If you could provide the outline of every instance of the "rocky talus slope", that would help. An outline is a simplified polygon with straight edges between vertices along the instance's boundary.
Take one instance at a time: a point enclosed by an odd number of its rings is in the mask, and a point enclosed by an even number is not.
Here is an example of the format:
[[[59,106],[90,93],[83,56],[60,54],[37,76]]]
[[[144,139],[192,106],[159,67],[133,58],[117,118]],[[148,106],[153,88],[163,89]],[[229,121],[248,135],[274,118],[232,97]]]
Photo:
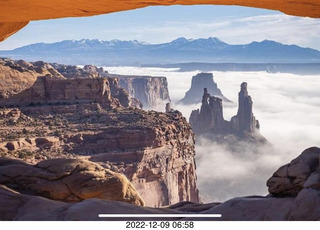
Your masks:
[[[0,185],[0,216],[2,220],[108,220],[99,218],[97,214],[106,213],[120,213],[133,214],[140,213],[149,214],[153,213],[162,214],[171,213],[218,214],[222,214],[222,218],[214,218],[209,220],[243,220],[268,221],[273,220],[277,221],[290,220],[320,220],[320,190],[319,169],[320,148],[313,147],[306,150],[299,156],[290,163],[279,168],[267,182],[270,194],[267,196],[255,196],[234,198],[223,203],[197,204],[190,202],[182,202],[161,209],[140,207],[136,205],[115,201],[109,201],[98,199],[88,199],[75,203],[69,203],[51,200],[43,197],[29,194],[19,193],[4,185]]]
[[[223,95],[220,89],[218,88],[217,83],[214,82],[213,75],[212,73],[200,73],[192,77],[192,80],[190,89],[186,92],[185,97],[181,99],[178,103],[187,104],[197,104],[201,102],[202,96],[202,91],[205,87],[207,89],[208,93],[212,94],[211,95],[221,99],[225,102],[232,102],[224,96]]]

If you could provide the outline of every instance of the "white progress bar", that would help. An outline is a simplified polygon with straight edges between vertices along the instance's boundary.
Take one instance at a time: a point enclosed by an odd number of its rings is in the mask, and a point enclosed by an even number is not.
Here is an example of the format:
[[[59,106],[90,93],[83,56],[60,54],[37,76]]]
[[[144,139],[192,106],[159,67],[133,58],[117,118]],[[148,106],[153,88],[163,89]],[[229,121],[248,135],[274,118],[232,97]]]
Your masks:
[[[185,217],[192,218],[220,218],[223,216],[220,214],[98,214],[99,218],[110,218],[114,217],[116,218],[120,217],[129,218],[148,218],[152,217],[163,218],[163,217],[168,218],[166,217],[173,218],[187,218]]]

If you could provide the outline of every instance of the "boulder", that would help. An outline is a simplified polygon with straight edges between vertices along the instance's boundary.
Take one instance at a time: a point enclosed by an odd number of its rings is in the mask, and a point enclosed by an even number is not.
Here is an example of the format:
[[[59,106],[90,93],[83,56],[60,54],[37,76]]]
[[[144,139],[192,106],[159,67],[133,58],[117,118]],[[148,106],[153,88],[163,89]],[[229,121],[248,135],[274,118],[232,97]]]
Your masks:
[[[311,147],[302,152],[300,156],[291,161],[290,163],[279,168],[267,182],[267,185],[270,193],[276,197],[291,196],[295,197],[304,188],[309,188],[320,189],[320,171],[319,164],[320,152],[320,148],[316,147]]]
[[[123,174],[115,173],[109,170],[103,168],[97,164],[85,160],[71,159],[56,159],[43,161],[33,166],[20,161],[0,158],[0,183],[10,188],[22,193],[38,195],[54,200],[59,200],[69,202],[78,202],[85,199],[94,198],[109,200],[115,200],[144,206],[144,202],[133,186]]]

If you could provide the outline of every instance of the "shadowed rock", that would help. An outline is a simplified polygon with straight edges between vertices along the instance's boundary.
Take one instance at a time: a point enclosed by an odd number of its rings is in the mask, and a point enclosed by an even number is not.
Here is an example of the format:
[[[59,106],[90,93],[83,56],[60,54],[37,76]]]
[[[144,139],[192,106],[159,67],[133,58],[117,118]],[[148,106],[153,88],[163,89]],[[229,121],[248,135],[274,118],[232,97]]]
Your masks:
[[[271,194],[277,197],[284,197],[289,196],[293,197],[298,195],[303,189],[313,189],[320,190],[320,169],[319,165],[320,153],[320,148],[313,147],[307,149],[301,153],[301,155],[296,158],[289,163],[279,168],[267,182],[268,189]]]

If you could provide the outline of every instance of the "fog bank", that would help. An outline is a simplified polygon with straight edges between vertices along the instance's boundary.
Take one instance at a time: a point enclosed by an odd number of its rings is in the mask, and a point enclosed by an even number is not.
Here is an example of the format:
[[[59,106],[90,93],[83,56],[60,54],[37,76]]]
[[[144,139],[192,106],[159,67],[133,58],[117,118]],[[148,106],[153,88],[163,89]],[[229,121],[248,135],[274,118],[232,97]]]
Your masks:
[[[229,152],[223,145],[211,142],[203,138],[197,139],[196,148],[196,154],[198,185],[201,194],[207,202],[212,201],[222,201],[236,196],[257,195],[267,195],[266,181],[273,173],[277,169],[299,155],[306,148],[320,144],[320,76],[300,76],[289,74],[269,74],[265,72],[220,72],[213,72],[215,82],[225,96],[234,102],[233,104],[224,104],[224,116],[228,121],[237,111],[237,100],[240,84],[244,81],[248,83],[248,91],[253,100],[253,111],[261,126],[260,132],[272,144],[272,148],[262,148],[258,152],[246,147],[245,151],[240,150],[236,153]],[[190,87],[192,77],[200,71],[184,72],[176,72],[176,69],[125,67],[108,67],[107,70],[112,73],[136,75],[166,76],[168,80],[169,90],[173,108],[180,110],[188,120],[191,110],[199,108],[200,104],[188,106],[176,105],[177,101],[183,98],[185,93]]]

